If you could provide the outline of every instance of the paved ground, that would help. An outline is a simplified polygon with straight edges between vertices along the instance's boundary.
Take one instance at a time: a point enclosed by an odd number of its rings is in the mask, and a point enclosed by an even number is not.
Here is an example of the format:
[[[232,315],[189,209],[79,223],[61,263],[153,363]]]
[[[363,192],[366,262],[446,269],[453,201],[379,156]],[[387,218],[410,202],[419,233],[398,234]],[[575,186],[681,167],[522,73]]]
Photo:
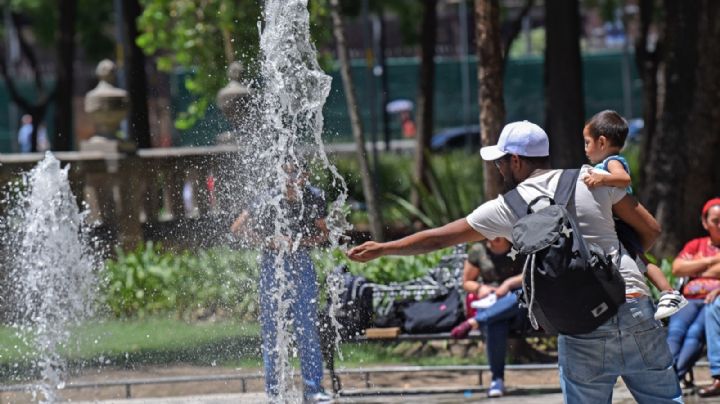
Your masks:
[[[517,390],[502,398],[488,399],[482,392],[458,394],[388,395],[369,397],[346,397],[336,400],[338,404],[349,403],[372,404],[390,404],[397,403],[418,404],[485,403],[516,403],[521,402],[525,404],[551,404],[562,403],[562,395],[558,393],[537,394],[538,390]],[[248,393],[246,394],[233,394],[190,396],[173,398],[145,399],[132,399],[86,402],[74,402],[78,404],[89,404],[93,403],[104,404],[232,404],[238,403],[249,404],[259,404],[266,403],[264,393]],[[620,404],[636,403],[627,389],[619,384],[614,391],[613,403]],[[696,396],[686,396],[684,402],[692,404],[720,404],[720,398],[703,399]]]
[[[391,373],[373,375],[368,381],[361,375],[344,375],[343,384],[349,393],[361,391],[377,393],[372,396],[344,396],[337,400],[337,404],[352,403],[379,404],[384,403],[439,404],[462,403],[511,403],[534,404],[562,403],[562,398],[559,391],[556,369],[536,371],[510,371],[506,373],[506,382],[509,387],[509,395],[500,399],[489,399],[485,397],[485,391],[479,386],[477,373],[447,372]],[[133,399],[124,399],[126,392],[123,384],[114,387],[73,389],[61,390],[58,402],[113,404],[221,404],[239,403],[257,404],[266,402],[261,379],[247,381],[247,393],[239,395],[240,385],[238,380],[214,382],[186,382],[173,384],[133,385],[132,392]],[[76,377],[74,381],[94,382],[123,381],[130,379],[150,379],[158,377],[227,374],[229,369],[175,366],[167,368],[146,368],[142,369],[93,371]],[[0,396],[0,404],[28,404],[37,402],[28,392],[2,392]],[[615,389],[613,402],[622,404],[635,402],[621,383]],[[696,371],[697,383],[702,386],[709,383],[710,377],[707,367],[699,367]],[[688,396],[684,402],[698,404],[711,403],[720,404],[720,398],[710,399],[701,399],[695,396]],[[423,394],[407,394],[408,389],[422,390]],[[483,385],[487,387],[489,375],[485,374]],[[236,369],[243,374],[249,369]],[[428,389],[434,389],[434,394],[428,394]]]

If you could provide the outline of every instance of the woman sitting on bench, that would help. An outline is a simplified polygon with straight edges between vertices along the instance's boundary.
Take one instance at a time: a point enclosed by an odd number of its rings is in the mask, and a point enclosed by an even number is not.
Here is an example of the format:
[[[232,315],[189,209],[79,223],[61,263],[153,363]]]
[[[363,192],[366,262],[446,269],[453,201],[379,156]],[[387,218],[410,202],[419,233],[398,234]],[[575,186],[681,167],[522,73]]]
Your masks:
[[[450,334],[455,338],[465,338],[471,330],[481,327],[485,336],[486,352],[492,375],[492,380],[488,393],[488,397],[501,397],[504,393],[504,371],[508,334],[510,326],[525,315],[518,306],[517,294],[511,292],[521,287],[522,259],[514,261],[507,256],[511,246],[510,242],[502,237],[470,246],[463,274],[463,289],[468,292],[468,300],[473,301],[468,311],[469,319],[454,328]]]

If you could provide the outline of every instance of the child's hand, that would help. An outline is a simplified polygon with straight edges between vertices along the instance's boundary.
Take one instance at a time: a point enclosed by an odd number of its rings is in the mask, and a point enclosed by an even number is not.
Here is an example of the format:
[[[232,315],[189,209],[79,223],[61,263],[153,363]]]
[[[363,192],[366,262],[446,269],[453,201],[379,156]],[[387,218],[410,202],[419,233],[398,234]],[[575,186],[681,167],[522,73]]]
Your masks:
[[[597,186],[601,186],[603,182],[605,175],[596,172],[595,173],[593,169],[589,169],[588,174],[582,179],[588,188],[593,188]]]

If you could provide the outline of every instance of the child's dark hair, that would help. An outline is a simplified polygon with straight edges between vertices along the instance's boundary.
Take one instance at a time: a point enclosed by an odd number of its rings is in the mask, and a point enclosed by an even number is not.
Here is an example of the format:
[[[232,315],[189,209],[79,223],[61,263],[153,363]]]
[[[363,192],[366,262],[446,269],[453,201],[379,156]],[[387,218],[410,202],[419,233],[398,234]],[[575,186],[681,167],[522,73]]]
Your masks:
[[[604,110],[594,115],[586,124],[589,135],[596,139],[602,136],[606,137],[612,146],[623,148],[628,132],[628,123],[622,116],[615,111],[611,110]]]

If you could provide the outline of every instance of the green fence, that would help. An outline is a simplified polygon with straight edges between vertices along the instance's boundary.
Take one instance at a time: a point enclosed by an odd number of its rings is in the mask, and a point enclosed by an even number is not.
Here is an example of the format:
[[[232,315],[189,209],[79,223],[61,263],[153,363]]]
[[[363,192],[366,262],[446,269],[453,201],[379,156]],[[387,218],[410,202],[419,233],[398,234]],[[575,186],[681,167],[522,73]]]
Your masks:
[[[601,110],[609,108],[624,114],[629,110],[632,117],[642,116],[641,100],[642,84],[635,68],[633,55],[614,52],[583,55],[583,69],[586,118]],[[527,119],[543,125],[544,119],[543,60],[540,56],[508,60],[505,77],[505,101],[508,121]],[[457,59],[437,59],[436,67],[435,100],[435,130],[463,125],[463,110],[461,64]],[[325,138],[329,141],[351,141],[351,130],[339,71],[329,71],[333,79],[332,88],[324,109],[325,125]],[[397,58],[388,60],[387,66],[389,99],[416,99],[418,90],[419,62],[418,58]],[[215,135],[226,128],[224,120],[216,109],[211,109],[207,117],[194,128],[179,135],[179,142],[186,145],[211,143]],[[369,133],[371,126],[371,111],[370,86],[364,60],[355,60],[352,64],[351,74],[355,85],[365,130]],[[470,79],[470,124],[478,123],[477,77],[477,62],[471,59],[468,68]],[[182,86],[182,78],[173,79],[176,110],[186,105],[189,95]],[[377,130],[378,134],[382,132],[379,79],[372,77],[375,86]],[[393,138],[400,138],[400,123],[397,116],[391,116],[390,129]],[[628,77],[623,77],[623,69],[629,69]],[[629,85],[624,90],[624,83]]]
[[[627,95],[630,105],[626,105],[623,84],[623,54],[619,53],[584,55],[583,62],[585,109],[587,118],[600,110],[610,108],[624,114],[630,110],[632,117],[642,116],[641,100],[642,84],[634,65],[632,55],[627,56],[625,68],[629,67]],[[505,77],[505,103],[508,121],[527,119],[542,124],[544,120],[543,58],[534,57],[508,60]],[[435,130],[463,125],[463,113],[461,67],[459,60],[437,60],[434,107]],[[415,59],[395,59],[388,62],[389,99],[403,98],[415,100],[418,91],[419,61]],[[342,140],[350,137],[350,124],[347,116],[345,100],[339,73],[331,72],[333,79],[333,88],[325,107],[326,131]],[[367,75],[362,61],[357,61],[353,66],[352,73],[366,130],[370,128],[370,115]],[[469,63],[470,81],[470,123],[478,123],[477,75],[477,64],[474,60]],[[391,123],[393,137],[399,137],[399,120],[395,116]],[[381,111],[378,104],[378,118]],[[378,122],[378,132],[382,128]]]
[[[635,68],[633,55],[616,52],[583,55],[585,107],[587,117],[602,109],[611,108],[624,114],[629,110],[632,117],[642,116],[641,96],[642,84]],[[509,60],[506,67],[505,82],[505,101],[508,121],[526,119],[542,124],[544,120],[543,58],[538,57],[529,57]],[[458,59],[440,59],[436,61],[435,106],[435,130],[463,125],[463,110],[461,65]],[[330,71],[333,80],[330,94],[324,109],[326,141],[350,141],[351,131],[339,71]],[[398,58],[388,60],[387,67],[390,100],[401,98],[415,100],[418,92],[419,60],[415,58]],[[217,135],[227,129],[227,124],[217,108],[211,107],[206,116],[192,129],[174,134],[174,144],[179,145],[205,145],[213,143]],[[355,84],[365,130],[370,131],[371,103],[368,92],[372,88],[368,82],[368,75],[363,60],[354,60],[351,73]],[[0,115],[0,152],[10,152],[17,129],[17,118],[8,113]],[[172,109],[174,114],[184,109],[192,98],[184,86],[184,74],[178,74],[171,77]],[[471,59],[468,66],[470,87],[469,124],[478,123],[476,61]],[[377,133],[382,133],[379,79],[372,78],[377,99],[376,126]],[[393,138],[400,138],[398,117],[391,117],[390,128]],[[5,87],[0,82],[0,105],[9,106],[9,98]],[[25,92],[31,91],[32,85],[22,86]],[[629,77],[623,77],[624,68],[629,70]],[[623,83],[627,84],[627,95]]]

